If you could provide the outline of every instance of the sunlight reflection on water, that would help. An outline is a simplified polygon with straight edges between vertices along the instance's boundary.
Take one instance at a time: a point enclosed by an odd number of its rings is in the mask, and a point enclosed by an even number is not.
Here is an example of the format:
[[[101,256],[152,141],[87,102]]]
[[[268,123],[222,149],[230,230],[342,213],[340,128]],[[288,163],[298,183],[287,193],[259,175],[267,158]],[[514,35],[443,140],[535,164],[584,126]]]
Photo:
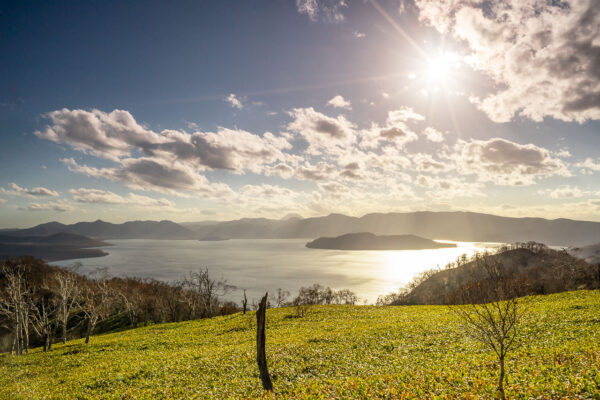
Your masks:
[[[62,261],[53,263],[65,266],[80,261],[83,265],[83,273],[99,267],[107,267],[112,275],[146,277],[170,281],[181,279],[189,271],[207,267],[213,279],[223,278],[238,288],[226,297],[239,303],[242,289],[246,288],[250,299],[257,299],[266,291],[273,293],[278,287],[296,293],[299,287],[319,283],[336,289],[349,288],[370,303],[374,303],[378,295],[390,293],[405,285],[421,272],[445,265],[463,254],[470,256],[476,252],[500,246],[496,243],[454,242],[439,241],[458,244],[456,248],[423,250],[385,251],[352,251],[309,249],[305,247],[306,239],[287,239],[275,240],[259,239],[249,240],[242,239],[214,242],[204,242],[188,240],[108,240],[115,245],[105,248],[109,255],[105,257]]]

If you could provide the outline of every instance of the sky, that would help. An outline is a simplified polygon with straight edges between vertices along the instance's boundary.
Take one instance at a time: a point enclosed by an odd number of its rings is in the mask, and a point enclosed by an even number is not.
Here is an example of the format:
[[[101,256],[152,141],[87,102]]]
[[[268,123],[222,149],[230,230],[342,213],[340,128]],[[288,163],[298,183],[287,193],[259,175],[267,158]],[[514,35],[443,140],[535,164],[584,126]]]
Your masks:
[[[143,219],[183,221],[226,220],[248,217],[282,218],[291,213],[307,217],[338,213],[359,216],[372,212],[441,211],[464,210],[516,217],[567,218],[600,221],[600,11],[596,0],[471,0],[376,0],[115,1],[0,1],[0,228],[26,227],[54,220],[67,223],[100,219],[112,222]]]

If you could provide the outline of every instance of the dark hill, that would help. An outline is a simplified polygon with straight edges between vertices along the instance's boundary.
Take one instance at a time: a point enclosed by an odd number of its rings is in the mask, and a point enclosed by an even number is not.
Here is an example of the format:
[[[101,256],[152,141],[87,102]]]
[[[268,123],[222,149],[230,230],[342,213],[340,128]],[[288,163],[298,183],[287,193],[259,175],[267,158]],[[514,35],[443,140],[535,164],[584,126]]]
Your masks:
[[[19,236],[0,235],[0,260],[27,255],[49,261],[53,261],[78,258],[97,257],[109,254],[93,247],[107,246],[110,244],[80,235],[69,233],[61,232],[47,236]]]
[[[520,296],[536,294],[546,294],[572,290],[600,288],[600,265],[592,265],[583,260],[576,258],[564,251],[553,250],[538,244],[532,245],[526,244],[501,251],[496,254],[489,255],[491,262],[508,276],[515,278],[515,285],[518,285]],[[411,290],[396,301],[397,304],[444,304],[451,303],[460,288],[471,287],[484,283],[489,278],[481,262],[472,259],[448,265],[446,269],[438,271],[431,271],[424,274],[409,286]]]
[[[343,235],[336,237],[322,237],[306,244],[307,248],[324,249],[355,250],[407,250],[430,249],[456,247],[456,244],[440,243],[413,235],[399,235],[379,236],[366,232],[361,233],[352,233]]]

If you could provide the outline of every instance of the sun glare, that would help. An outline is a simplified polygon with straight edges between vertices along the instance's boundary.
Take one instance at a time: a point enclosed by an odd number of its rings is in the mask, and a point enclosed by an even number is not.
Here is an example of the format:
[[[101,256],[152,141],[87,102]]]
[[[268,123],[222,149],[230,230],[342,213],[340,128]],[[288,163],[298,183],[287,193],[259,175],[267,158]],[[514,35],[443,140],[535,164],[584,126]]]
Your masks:
[[[455,71],[459,66],[459,58],[456,53],[448,52],[443,52],[432,57],[427,60],[426,79],[430,84],[439,85],[445,85],[452,79]]]

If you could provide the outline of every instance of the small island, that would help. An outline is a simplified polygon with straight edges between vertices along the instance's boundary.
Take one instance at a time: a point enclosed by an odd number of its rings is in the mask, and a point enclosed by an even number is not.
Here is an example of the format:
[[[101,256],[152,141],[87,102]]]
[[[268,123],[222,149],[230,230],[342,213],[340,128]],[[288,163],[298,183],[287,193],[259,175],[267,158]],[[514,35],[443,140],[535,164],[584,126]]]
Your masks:
[[[360,233],[351,233],[335,237],[321,237],[306,244],[307,248],[322,249],[349,250],[414,250],[427,249],[450,248],[456,247],[456,244],[450,243],[441,243],[428,239],[413,235],[390,235],[380,236],[367,232]]]

